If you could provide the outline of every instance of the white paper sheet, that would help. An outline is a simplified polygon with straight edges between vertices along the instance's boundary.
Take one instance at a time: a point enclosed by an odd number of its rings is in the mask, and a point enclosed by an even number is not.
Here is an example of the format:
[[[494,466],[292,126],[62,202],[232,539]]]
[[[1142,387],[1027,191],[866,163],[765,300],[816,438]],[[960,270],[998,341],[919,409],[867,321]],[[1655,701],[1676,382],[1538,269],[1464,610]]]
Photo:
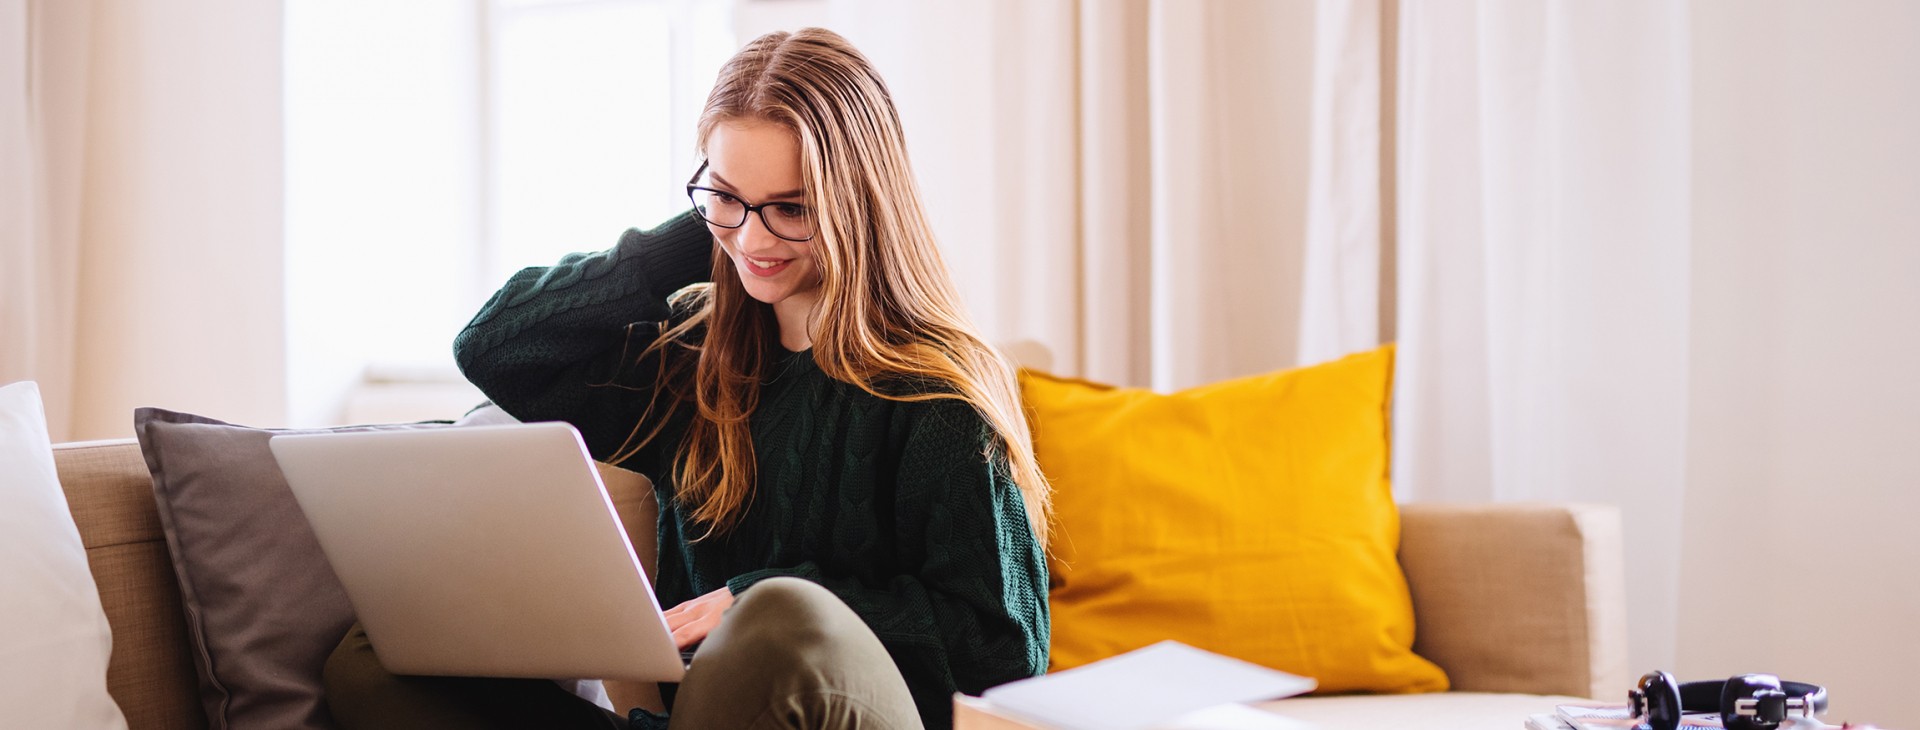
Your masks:
[[[1166,724],[1191,713],[1224,704],[1276,699],[1304,693],[1316,687],[1316,681],[1204,651],[1177,642],[1167,641],[1074,669],[1004,685],[986,691],[982,697],[1002,709],[1069,730],[1140,730]]]

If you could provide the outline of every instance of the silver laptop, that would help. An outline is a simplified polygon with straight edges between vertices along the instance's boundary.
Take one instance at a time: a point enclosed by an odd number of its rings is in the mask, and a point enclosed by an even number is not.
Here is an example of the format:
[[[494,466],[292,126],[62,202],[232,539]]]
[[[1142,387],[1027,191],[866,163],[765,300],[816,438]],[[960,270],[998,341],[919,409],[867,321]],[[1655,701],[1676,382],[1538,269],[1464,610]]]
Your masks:
[[[639,561],[578,432],[565,422],[452,428],[278,435],[269,444],[384,667],[397,674],[679,681],[685,668]]]

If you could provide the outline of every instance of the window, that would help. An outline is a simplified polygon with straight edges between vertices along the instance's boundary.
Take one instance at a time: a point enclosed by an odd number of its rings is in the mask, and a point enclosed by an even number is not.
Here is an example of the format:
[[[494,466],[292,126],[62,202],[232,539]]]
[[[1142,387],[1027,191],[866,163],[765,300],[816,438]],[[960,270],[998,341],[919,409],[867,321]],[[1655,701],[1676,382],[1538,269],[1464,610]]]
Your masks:
[[[522,266],[552,261],[568,252],[606,247],[625,227],[652,224],[686,207],[682,185],[694,166],[694,122],[719,65],[731,50],[732,40],[712,10],[726,5],[634,0],[494,0],[490,9],[488,123],[488,228],[493,246],[490,277],[496,283]]]
[[[286,211],[289,419],[293,426],[452,417],[480,400],[454,369],[450,342],[467,319],[515,269],[552,262],[566,252],[605,249],[628,227],[652,225],[686,206],[680,186],[695,165],[694,122],[719,65],[736,49],[731,4],[686,0],[287,0],[285,19]]]

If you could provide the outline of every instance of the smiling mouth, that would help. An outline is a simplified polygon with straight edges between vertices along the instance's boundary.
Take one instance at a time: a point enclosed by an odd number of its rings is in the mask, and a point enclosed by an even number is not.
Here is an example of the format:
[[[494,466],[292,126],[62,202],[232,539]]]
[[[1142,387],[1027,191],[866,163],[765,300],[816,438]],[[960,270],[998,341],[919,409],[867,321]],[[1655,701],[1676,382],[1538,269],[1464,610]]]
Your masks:
[[[776,268],[788,262],[788,260],[766,259],[761,259],[750,257],[742,256],[750,265],[764,270]]]

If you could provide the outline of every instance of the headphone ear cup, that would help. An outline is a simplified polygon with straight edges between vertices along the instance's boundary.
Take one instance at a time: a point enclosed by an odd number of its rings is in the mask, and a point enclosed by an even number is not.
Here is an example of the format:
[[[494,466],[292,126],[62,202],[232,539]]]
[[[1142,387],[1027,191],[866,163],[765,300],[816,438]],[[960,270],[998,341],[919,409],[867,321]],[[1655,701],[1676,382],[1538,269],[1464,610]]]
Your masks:
[[[1643,720],[1646,730],[1678,730],[1683,712],[1679,686],[1671,674],[1663,671],[1655,671],[1643,676],[1636,687],[1630,694],[1630,703],[1634,716]]]
[[[1763,692],[1782,693],[1781,680],[1774,674],[1745,674],[1729,678],[1722,687],[1719,706],[1723,725],[1727,730],[1775,730],[1785,718],[1761,716],[1767,713],[1758,713],[1754,716],[1741,716],[1736,713],[1738,700],[1753,698]]]

